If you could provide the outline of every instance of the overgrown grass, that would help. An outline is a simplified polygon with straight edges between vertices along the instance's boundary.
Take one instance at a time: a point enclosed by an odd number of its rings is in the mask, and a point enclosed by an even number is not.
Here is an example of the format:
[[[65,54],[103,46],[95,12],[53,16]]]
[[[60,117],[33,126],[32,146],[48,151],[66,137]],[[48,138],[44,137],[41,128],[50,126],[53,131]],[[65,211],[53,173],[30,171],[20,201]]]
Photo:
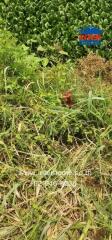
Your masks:
[[[112,115],[112,85],[98,77],[90,84],[89,80],[80,79],[76,74],[75,64],[71,63],[63,64],[59,63],[57,66],[50,68],[43,68],[39,66],[38,59],[33,55],[29,56],[24,46],[17,46],[15,41],[9,34],[4,37],[1,34],[0,43],[2,47],[0,50],[0,88],[1,92],[0,103],[0,125],[1,129],[0,138],[0,184],[1,190],[0,199],[1,203],[0,208],[1,217],[0,234],[0,239],[15,240],[23,239],[32,240],[75,240],[84,240],[88,239],[95,240],[112,240],[112,197],[111,193],[112,189]],[[73,96],[74,106],[70,109],[62,104],[62,98],[64,91],[71,89]]]

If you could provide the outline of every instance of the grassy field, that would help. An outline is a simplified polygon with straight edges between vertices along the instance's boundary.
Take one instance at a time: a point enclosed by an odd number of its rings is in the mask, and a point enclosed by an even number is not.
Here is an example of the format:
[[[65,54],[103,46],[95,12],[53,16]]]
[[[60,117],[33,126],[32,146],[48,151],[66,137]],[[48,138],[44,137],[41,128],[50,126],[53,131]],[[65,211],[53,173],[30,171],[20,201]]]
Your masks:
[[[91,74],[86,78],[86,74],[82,77],[78,75],[76,64],[69,61],[65,64],[59,63],[52,68],[40,66],[39,59],[33,55],[29,55],[24,45],[16,45],[15,39],[8,33],[0,33],[0,89],[1,93],[0,100],[0,172],[0,239],[11,240],[112,240],[112,137],[112,84],[97,73],[97,77],[92,77]],[[70,109],[63,101],[63,95],[67,90],[71,90],[73,105]]]

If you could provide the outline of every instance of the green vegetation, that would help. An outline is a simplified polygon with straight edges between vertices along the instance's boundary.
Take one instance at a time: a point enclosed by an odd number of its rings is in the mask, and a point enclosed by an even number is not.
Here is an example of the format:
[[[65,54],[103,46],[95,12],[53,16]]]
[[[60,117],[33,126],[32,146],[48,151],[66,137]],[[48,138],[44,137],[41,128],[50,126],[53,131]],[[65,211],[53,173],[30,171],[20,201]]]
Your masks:
[[[76,75],[76,65],[69,61],[64,64],[58,62],[57,66],[47,67],[47,59],[36,57],[35,54],[30,54],[29,48],[24,45],[17,45],[17,40],[8,31],[0,31],[0,90],[1,94],[0,99],[0,173],[0,186],[1,190],[0,197],[0,240],[84,240],[88,239],[93,240],[112,240],[112,129],[112,86],[110,82],[102,80],[100,73],[97,77],[91,80],[91,75],[87,80]],[[73,94],[73,107],[69,108],[62,103],[63,93],[70,88]]]
[[[111,29],[112,15],[110,14],[112,6],[112,0],[81,0],[77,0],[73,1],[69,0],[46,0],[15,0],[17,1],[9,0],[0,0],[0,9],[1,15],[3,22],[1,20],[1,25],[7,29],[12,31],[18,39],[29,46],[34,51],[39,54],[37,47],[41,45],[45,47],[49,55],[49,49],[48,45],[53,47],[57,45],[61,46],[69,55],[71,58],[75,58],[80,57],[87,53],[88,53],[88,48],[79,45],[77,40],[79,35],[79,29],[86,26],[91,25],[99,27],[103,30],[103,41],[100,47],[94,47],[93,50],[98,52],[104,57],[108,58],[112,57],[111,48],[111,40],[112,34]],[[52,53],[54,56],[55,49],[56,48],[52,48]]]
[[[111,0],[68,0],[20,0],[0,0],[0,105],[0,199],[0,240],[112,240],[112,84],[112,73],[111,28],[112,16],[110,12],[112,5]],[[90,47],[80,46],[78,39],[80,29],[91,25],[98,27],[103,30],[103,40],[100,46],[96,47]],[[66,98],[68,93],[71,94],[68,101]]]

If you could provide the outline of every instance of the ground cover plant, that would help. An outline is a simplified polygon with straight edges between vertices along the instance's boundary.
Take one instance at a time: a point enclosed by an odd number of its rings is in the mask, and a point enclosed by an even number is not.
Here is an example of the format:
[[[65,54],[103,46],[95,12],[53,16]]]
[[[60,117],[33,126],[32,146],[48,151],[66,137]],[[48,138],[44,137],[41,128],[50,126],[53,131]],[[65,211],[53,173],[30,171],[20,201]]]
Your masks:
[[[100,73],[94,76],[86,79],[83,75],[78,74],[76,64],[69,61],[64,64],[58,62],[56,66],[50,67],[46,67],[46,58],[40,59],[33,54],[29,54],[30,50],[24,45],[17,45],[17,41],[9,32],[0,31],[0,38],[0,113],[0,188],[0,239],[15,240],[23,239],[32,240],[89,240],[112,240],[112,125],[112,87],[111,82],[102,77]],[[63,97],[68,90],[71,92],[73,104],[70,109]],[[86,68],[86,64],[88,57],[83,62],[82,73]]]
[[[1,26],[7,29],[12,31],[18,39],[28,45],[34,51],[39,54],[38,47],[42,45],[46,48],[46,52],[43,54],[52,55],[56,56],[60,59],[60,54],[58,50],[61,48],[68,53],[69,57],[75,59],[84,55],[88,53],[88,48],[80,45],[78,39],[79,34],[79,30],[84,27],[91,26],[95,26],[101,28],[103,31],[103,41],[101,45],[97,47],[93,47],[93,51],[98,51],[101,55],[107,58],[112,58],[111,47],[111,40],[112,32],[111,27],[112,17],[110,13],[112,8],[112,4],[111,0],[81,0],[74,0],[76,1],[68,0],[46,0],[20,0],[22,1],[16,0],[15,2],[12,0],[0,0],[0,10],[2,19],[1,22]],[[48,45],[53,46],[50,50]]]

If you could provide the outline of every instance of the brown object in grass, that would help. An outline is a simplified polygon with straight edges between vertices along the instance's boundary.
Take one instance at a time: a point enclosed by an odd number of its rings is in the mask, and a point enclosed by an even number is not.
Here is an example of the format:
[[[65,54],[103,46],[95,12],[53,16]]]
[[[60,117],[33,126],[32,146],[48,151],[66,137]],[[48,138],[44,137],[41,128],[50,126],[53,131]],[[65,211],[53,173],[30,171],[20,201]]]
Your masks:
[[[66,91],[64,94],[63,92],[62,101],[64,104],[64,105],[70,108],[72,108],[74,104],[73,103],[72,94],[71,90]]]

